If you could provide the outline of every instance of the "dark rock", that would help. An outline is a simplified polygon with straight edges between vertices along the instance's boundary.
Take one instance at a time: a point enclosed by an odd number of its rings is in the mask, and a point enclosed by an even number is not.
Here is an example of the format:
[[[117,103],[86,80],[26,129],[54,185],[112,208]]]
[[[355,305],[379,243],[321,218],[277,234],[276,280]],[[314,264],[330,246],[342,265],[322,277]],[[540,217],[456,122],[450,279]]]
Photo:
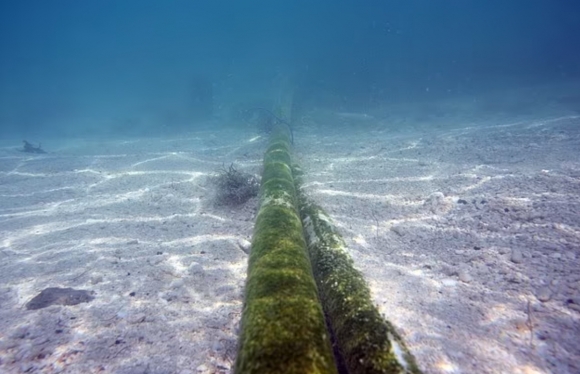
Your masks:
[[[91,302],[94,298],[94,292],[83,290],[76,290],[72,288],[61,288],[51,287],[42,291],[25,305],[28,310],[35,310],[45,308],[54,305],[75,305],[86,302]]]

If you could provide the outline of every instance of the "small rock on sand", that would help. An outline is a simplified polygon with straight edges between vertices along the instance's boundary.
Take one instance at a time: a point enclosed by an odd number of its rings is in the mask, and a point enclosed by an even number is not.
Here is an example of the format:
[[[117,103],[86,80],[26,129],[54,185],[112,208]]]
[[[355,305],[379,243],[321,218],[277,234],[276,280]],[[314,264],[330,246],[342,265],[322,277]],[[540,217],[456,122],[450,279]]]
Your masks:
[[[237,243],[241,250],[247,254],[250,254],[251,248],[251,242],[245,239],[241,238],[240,238]]]
[[[443,285],[443,286],[448,287],[455,287],[457,285],[457,281],[453,279],[447,278],[441,281]]]
[[[459,269],[458,276],[459,278],[462,282],[467,283],[471,282],[473,278],[472,277],[465,269],[461,269],[460,271]]]
[[[523,260],[523,256],[521,250],[520,250],[517,248],[512,248],[511,253],[511,261],[515,263],[521,263]]]
[[[204,273],[204,269],[202,265],[198,263],[193,263],[189,266],[188,273],[192,275],[203,275]]]
[[[540,287],[536,292],[536,296],[539,301],[544,302],[549,301],[551,298],[551,290],[547,287]]]

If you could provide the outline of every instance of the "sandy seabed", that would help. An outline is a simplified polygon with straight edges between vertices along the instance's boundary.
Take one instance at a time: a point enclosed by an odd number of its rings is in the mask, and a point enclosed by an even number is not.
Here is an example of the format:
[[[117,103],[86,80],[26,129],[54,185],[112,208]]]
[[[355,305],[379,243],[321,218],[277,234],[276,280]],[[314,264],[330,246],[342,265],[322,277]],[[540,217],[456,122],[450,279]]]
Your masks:
[[[344,236],[357,268],[364,272],[379,310],[398,328],[425,373],[580,373],[580,117],[575,115],[481,122],[469,119],[454,125],[409,126],[387,118],[371,123],[353,124],[357,117],[343,115],[338,127],[322,126],[324,112],[302,117],[296,131],[295,157],[306,173],[305,187],[309,194],[328,211]],[[245,171],[259,175],[266,138],[246,129],[195,132],[186,136],[151,139],[50,141],[43,145],[50,153],[40,156],[18,152],[15,143],[4,142],[0,151],[0,373],[229,373],[234,364],[247,262],[247,245],[251,237],[258,200],[254,198],[238,208],[216,205],[210,176],[231,163]],[[48,286],[88,290],[94,298],[87,302],[28,310],[26,304]]]

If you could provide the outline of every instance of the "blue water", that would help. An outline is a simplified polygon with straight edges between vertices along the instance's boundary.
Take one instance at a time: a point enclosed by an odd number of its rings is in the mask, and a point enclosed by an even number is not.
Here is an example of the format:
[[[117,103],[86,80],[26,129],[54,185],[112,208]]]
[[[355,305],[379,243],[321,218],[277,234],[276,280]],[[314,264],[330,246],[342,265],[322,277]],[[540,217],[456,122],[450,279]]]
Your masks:
[[[341,111],[366,112],[393,102],[412,102],[482,94],[486,92],[536,85],[576,81],[580,76],[580,2],[572,0],[409,0],[405,1],[371,0],[216,1],[102,0],[3,0],[0,4],[0,137],[28,138],[38,141],[47,136],[124,136],[179,133],[210,125],[236,126],[236,111],[255,106],[269,106],[284,79],[289,80],[295,89],[296,111],[307,111],[314,107],[326,107]],[[580,107],[580,96],[568,95],[564,100],[573,110]]]

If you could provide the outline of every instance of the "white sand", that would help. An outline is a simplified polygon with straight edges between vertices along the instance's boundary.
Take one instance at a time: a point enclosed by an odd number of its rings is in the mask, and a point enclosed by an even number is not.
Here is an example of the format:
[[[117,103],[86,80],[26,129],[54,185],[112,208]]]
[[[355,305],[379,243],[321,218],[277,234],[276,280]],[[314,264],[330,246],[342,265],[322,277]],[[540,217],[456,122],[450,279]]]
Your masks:
[[[189,138],[116,142],[77,142],[60,148],[48,143],[43,146],[52,152],[46,155],[29,155],[7,148],[2,149],[0,200],[1,249],[0,275],[2,283],[0,290],[0,373],[34,372],[103,373],[175,373],[228,371],[236,352],[236,329],[240,316],[247,257],[238,244],[239,239],[250,239],[257,200],[251,201],[239,210],[214,206],[208,175],[219,170],[224,162],[234,162],[245,170],[259,174],[263,147],[259,142],[246,142],[248,135],[199,133]],[[26,310],[25,303],[46,287],[67,287],[96,291],[95,299],[89,303],[72,306],[55,306],[33,311]]]
[[[422,368],[429,373],[580,373],[580,202],[580,116],[497,126],[425,131],[423,135],[398,134],[385,130],[349,134],[350,145],[344,146],[344,135],[319,138],[301,142],[302,163],[307,173],[307,187],[318,202],[325,207],[342,230],[356,264],[369,281],[374,298],[382,313],[399,328]]]
[[[296,132],[296,156],[306,172],[306,189],[335,219],[349,245],[356,265],[368,278],[377,306],[399,329],[425,373],[580,373],[580,157],[580,118],[574,116],[481,123],[465,121],[448,126],[407,126],[403,131],[393,118],[382,117],[380,123],[359,124],[356,131],[346,123],[343,129],[318,127],[325,120],[314,112]],[[242,169],[259,175],[265,142],[250,131],[214,131],[177,138],[122,141],[45,142],[48,155],[28,155],[5,144],[0,153],[0,373],[228,373],[234,361],[248,255],[240,248],[240,240],[250,239],[257,202],[256,198],[238,209],[215,206],[208,175],[233,161]],[[67,287],[95,291],[95,299],[88,303],[27,311],[25,304],[46,287]]]

